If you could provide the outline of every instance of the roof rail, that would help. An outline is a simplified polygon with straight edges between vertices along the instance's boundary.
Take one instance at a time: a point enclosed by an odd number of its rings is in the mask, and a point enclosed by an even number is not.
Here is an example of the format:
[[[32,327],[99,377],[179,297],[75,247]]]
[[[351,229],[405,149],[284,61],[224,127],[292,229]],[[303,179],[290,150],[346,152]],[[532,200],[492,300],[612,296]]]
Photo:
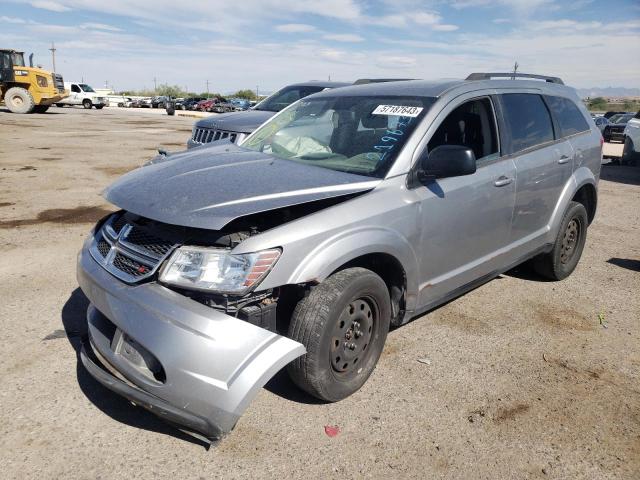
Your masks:
[[[495,72],[489,73],[483,73],[480,72],[471,74],[465,79],[470,81],[481,80],[487,80],[495,77],[512,78],[510,79],[521,78],[529,78],[534,79],[545,80],[546,82],[564,85],[564,82],[558,77],[546,76],[542,75],[519,73],[508,72],[500,73]]]
[[[388,82],[405,81],[414,80],[416,79],[404,78],[362,78],[356,80],[352,85],[358,85],[374,83],[384,83]]]

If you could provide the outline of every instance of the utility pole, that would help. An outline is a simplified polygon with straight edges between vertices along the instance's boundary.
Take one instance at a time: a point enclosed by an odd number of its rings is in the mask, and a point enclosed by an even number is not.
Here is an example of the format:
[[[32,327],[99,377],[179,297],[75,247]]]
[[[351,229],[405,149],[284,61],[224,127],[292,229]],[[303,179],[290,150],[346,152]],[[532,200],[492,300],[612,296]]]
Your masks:
[[[513,69],[513,74],[512,79],[515,79],[516,77],[517,71],[519,67],[519,65],[517,61],[515,61]]]
[[[207,97],[209,97],[209,80],[206,80],[206,87]]]
[[[154,93],[157,93],[157,81],[156,77],[153,78],[154,84]]]
[[[49,50],[52,52],[52,56],[53,70],[55,73],[56,69],[55,54],[56,50],[54,42],[52,42],[52,46]]]
[[[256,100],[259,100],[259,86],[256,86]]]

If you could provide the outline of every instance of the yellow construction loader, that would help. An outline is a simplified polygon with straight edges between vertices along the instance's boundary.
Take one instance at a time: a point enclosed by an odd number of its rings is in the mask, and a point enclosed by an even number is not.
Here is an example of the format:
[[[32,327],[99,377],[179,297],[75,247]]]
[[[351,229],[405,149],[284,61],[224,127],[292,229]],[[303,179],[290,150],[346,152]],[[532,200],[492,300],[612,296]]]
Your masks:
[[[35,67],[34,68],[30,58],[30,66],[26,66],[24,59],[24,53],[9,49],[0,49],[0,101],[4,101],[7,108],[14,113],[44,113],[52,103],[53,104],[69,95],[65,89],[63,79],[61,75]]]

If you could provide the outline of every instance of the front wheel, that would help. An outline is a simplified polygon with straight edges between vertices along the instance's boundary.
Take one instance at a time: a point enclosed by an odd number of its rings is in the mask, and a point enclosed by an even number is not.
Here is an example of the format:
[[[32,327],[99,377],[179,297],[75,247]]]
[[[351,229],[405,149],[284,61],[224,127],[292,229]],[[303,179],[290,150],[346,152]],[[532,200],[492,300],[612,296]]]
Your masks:
[[[553,280],[563,280],[571,274],[577,265],[582,253],[586,239],[588,220],[586,209],[581,203],[571,201],[566,211],[557,236],[551,252],[542,255],[533,259],[532,265],[535,271],[544,277]]]
[[[94,107],[98,110],[102,110],[100,109],[104,108],[104,105],[97,105]]]
[[[13,113],[26,114],[34,111],[35,103],[31,93],[26,89],[19,87],[12,87],[7,90],[4,98],[5,104],[9,110]]]
[[[374,370],[383,349],[390,323],[391,307],[387,286],[379,276],[367,269],[357,267],[339,271],[311,290],[308,296],[299,302],[294,311],[289,328],[289,337],[303,344],[308,352],[288,365],[288,372],[294,383],[313,396],[326,401],[338,401],[356,392],[365,382]]]
[[[48,110],[49,106],[47,105],[35,105],[34,108],[33,112],[36,113],[44,113]]]

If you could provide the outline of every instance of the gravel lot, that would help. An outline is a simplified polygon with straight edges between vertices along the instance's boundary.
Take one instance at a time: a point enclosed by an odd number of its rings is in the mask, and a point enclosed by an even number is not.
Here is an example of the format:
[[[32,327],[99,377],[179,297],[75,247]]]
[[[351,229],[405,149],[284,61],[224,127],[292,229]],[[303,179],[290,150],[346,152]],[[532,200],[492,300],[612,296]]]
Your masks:
[[[82,369],[77,356],[87,302],[75,281],[75,256],[93,222],[111,208],[98,194],[121,174],[142,164],[160,147],[178,151],[185,143],[195,119],[113,109],[93,110],[51,108],[48,114],[17,116],[0,109],[0,275],[1,409],[0,469],[3,478],[253,478],[257,477],[326,478],[465,478],[640,479],[640,169],[604,165],[598,213],[590,231],[581,263],[572,277],[560,283],[544,282],[524,272],[511,272],[390,333],[379,367],[361,391],[338,404],[320,404],[298,392],[281,373],[264,388],[230,435],[209,449],[101,387]],[[324,425],[338,425],[341,433],[332,439],[324,433]]]

